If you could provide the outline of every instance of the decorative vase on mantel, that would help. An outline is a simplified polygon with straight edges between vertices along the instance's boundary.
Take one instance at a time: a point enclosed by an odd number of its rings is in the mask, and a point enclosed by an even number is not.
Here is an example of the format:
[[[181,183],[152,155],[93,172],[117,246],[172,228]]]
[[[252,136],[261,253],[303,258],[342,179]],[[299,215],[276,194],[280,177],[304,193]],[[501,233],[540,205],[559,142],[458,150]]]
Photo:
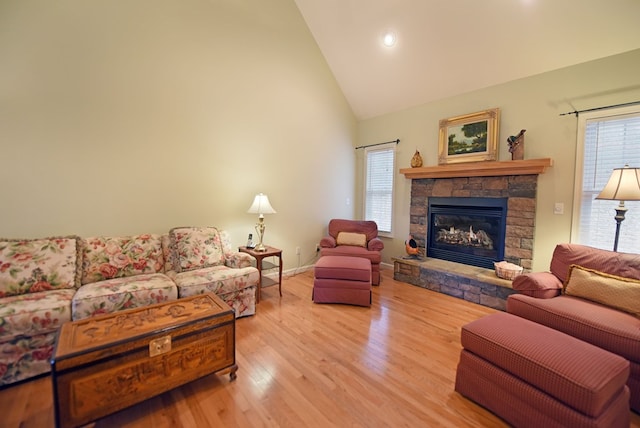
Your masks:
[[[418,150],[416,150],[415,153],[411,159],[411,163],[410,163],[412,168],[417,168],[422,167],[423,163],[423,160]]]
[[[509,147],[509,151],[512,155],[512,160],[524,160],[524,134],[527,130],[523,129],[515,136],[511,136],[507,138],[507,140]]]

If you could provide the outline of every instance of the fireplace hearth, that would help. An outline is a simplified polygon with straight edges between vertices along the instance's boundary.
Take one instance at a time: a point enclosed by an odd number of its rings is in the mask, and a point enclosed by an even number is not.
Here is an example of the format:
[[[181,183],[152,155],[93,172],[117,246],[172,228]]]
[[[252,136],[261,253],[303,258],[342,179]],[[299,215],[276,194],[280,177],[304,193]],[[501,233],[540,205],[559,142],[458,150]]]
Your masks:
[[[552,163],[550,158],[529,160],[465,163],[433,167],[401,169],[401,173],[411,180],[410,221],[409,233],[416,241],[420,255],[426,255],[428,242],[427,233],[429,226],[428,201],[438,198],[489,198],[505,200],[507,205],[505,222],[503,259],[531,270],[535,227],[537,179]],[[496,277],[493,266],[489,269],[458,262],[433,258],[433,253],[424,258],[408,260],[404,258],[394,258],[394,279],[500,310],[505,310],[507,296],[515,292],[510,286],[512,282]],[[500,239],[492,235],[494,227],[492,219],[480,221],[472,213],[466,218],[449,218],[437,219],[437,228],[442,231],[441,238],[450,245],[451,241],[459,245],[489,251]],[[492,242],[485,238],[485,232]]]
[[[504,260],[504,255],[507,211],[507,198],[459,197],[429,197],[428,202],[427,219],[426,256],[491,269],[494,262]]]

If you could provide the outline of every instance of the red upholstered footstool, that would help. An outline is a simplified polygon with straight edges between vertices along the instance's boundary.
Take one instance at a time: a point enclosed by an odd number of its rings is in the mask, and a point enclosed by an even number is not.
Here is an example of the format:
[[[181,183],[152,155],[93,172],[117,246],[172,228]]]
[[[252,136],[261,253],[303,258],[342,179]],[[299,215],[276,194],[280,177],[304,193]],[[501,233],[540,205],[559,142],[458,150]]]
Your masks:
[[[312,298],[315,303],[339,303],[363,306],[371,306],[371,261],[365,258],[342,256],[323,256],[316,263],[314,269],[314,284]]]
[[[629,374],[629,362],[619,356],[560,332],[508,313],[495,313],[463,326],[461,336],[462,349],[456,377],[455,390],[491,411],[512,425],[522,427],[630,427],[629,388],[625,385]]]

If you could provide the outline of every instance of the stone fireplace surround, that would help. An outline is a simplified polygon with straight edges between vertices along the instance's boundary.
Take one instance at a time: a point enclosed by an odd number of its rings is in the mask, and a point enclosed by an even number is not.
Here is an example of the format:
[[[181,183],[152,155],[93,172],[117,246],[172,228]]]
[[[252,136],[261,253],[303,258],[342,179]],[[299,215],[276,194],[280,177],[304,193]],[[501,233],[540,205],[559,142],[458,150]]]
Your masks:
[[[422,256],[421,260],[394,258],[394,279],[504,311],[507,296],[513,293],[511,281],[498,278],[492,270],[424,257],[427,228],[427,201],[429,197],[508,197],[507,220],[505,243],[505,259],[530,270],[533,256],[533,243],[535,227],[537,176],[553,163],[548,159],[490,162],[407,169],[400,170],[407,178],[411,178],[410,233],[416,241]]]

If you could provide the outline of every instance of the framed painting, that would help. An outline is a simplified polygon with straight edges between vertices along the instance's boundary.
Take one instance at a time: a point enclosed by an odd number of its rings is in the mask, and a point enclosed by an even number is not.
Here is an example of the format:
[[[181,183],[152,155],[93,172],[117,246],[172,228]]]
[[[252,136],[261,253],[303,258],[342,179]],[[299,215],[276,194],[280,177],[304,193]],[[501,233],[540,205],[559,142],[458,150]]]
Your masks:
[[[455,163],[483,161],[497,161],[499,119],[500,109],[496,108],[474,113],[441,120],[439,134],[439,154],[438,161],[439,165]]]

